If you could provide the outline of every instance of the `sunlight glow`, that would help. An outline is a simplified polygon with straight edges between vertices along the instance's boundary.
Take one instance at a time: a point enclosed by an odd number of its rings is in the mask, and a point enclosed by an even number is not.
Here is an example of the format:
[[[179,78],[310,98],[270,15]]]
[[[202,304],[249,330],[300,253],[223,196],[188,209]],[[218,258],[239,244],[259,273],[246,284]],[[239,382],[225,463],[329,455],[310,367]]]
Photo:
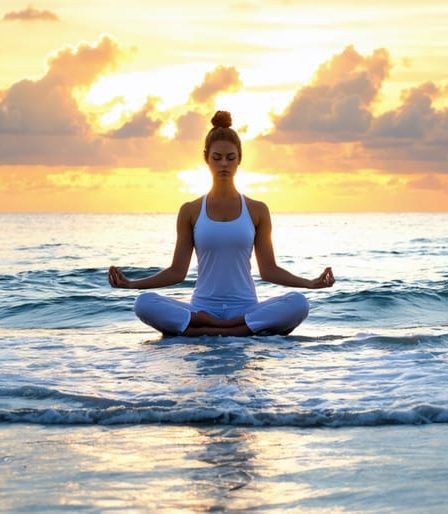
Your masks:
[[[200,195],[204,194],[210,189],[212,182],[210,173],[206,167],[202,166],[195,169],[185,170],[177,173],[177,176],[181,183],[180,191]]]
[[[263,93],[239,92],[237,93],[222,93],[217,96],[216,101],[216,105],[217,109],[229,110],[230,112],[235,113],[233,121],[238,132],[242,140],[248,140],[266,132],[272,127],[272,123],[269,110],[260,109],[260,105],[264,105],[271,106],[273,94],[269,93]]]
[[[170,120],[169,122],[162,127],[159,131],[159,133],[163,136],[168,138],[169,139],[174,139],[176,135],[177,131],[177,126],[174,120]]]
[[[101,78],[92,86],[83,99],[83,104],[91,106],[101,106],[119,97],[128,108],[134,111],[138,110],[143,106],[148,95],[148,87],[145,78],[146,73],[128,73],[130,74],[112,75]]]
[[[213,184],[209,170],[205,166],[201,166],[195,169],[183,170],[176,175],[181,182],[180,190],[183,192],[192,193],[198,195],[202,195],[208,192]],[[270,188],[269,184],[277,179],[275,176],[267,174],[247,171],[240,168],[235,177],[235,184],[238,190],[242,193],[267,192]]]
[[[144,104],[148,97],[157,97],[161,99],[163,109],[186,102],[192,90],[197,86],[200,79],[209,68],[206,64],[188,63],[157,69],[147,72],[138,72],[110,75],[99,79],[90,89],[84,98],[84,103],[91,105],[102,105],[120,96],[127,107],[135,111],[139,110]],[[183,87],[178,87],[181,81]]]
[[[115,104],[112,109],[101,115],[99,119],[99,123],[101,128],[109,128],[116,125],[120,124],[124,120],[125,114],[125,109],[123,105],[119,104]]]

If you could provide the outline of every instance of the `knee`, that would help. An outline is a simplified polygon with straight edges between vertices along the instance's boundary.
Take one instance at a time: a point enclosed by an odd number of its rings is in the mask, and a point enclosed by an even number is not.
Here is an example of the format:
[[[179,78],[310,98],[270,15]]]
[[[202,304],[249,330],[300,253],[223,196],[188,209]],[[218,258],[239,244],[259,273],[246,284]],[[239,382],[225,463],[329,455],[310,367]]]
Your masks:
[[[151,311],[151,306],[161,297],[157,293],[151,292],[147,292],[138,296],[134,304],[134,311],[137,317],[141,319],[143,318],[147,318],[150,311]]]
[[[304,320],[308,315],[310,306],[308,301],[305,296],[301,293],[293,291],[295,292],[290,292],[286,294],[286,298],[291,308],[293,314],[300,322]]]

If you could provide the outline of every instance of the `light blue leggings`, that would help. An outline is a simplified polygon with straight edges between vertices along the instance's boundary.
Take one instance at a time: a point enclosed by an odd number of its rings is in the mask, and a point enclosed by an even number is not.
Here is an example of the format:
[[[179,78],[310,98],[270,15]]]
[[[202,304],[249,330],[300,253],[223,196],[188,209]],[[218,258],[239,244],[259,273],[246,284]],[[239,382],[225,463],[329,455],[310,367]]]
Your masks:
[[[244,316],[245,323],[254,334],[272,335],[277,334],[287,334],[300,324],[307,316],[309,311],[309,303],[303,294],[296,292],[292,292],[256,303],[238,307],[222,304],[218,307],[201,307],[160,295],[154,292],[147,292],[140,295],[135,301],[134,310],[138,318],[146,324],[165,334],[181,335],[189,325],[192,312],[205,311],[220,319],[231,319],[238,316]]]

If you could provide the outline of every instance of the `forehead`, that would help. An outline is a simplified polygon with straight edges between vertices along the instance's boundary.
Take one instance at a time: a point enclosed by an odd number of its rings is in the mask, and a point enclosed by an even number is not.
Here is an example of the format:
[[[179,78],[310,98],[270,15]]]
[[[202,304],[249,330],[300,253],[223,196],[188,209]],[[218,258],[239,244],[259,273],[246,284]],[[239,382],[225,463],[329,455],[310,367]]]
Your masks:
[[[223,154],[235,153],[239,152],[235,144],[231,142],[222,140],[218,140],[218,141],[213,142],[210,147],[210,153],[218,153]]]

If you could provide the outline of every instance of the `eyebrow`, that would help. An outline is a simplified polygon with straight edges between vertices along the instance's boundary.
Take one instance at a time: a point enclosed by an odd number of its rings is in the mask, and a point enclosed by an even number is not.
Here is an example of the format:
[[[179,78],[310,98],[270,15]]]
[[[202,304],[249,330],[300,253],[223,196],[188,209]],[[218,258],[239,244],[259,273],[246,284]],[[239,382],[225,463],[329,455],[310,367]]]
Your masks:
[[[222,154],[218,152],[212,152],[213,155],[222,156]],[[232,155],[236,155],[236,152],[231,152],[225,155],[229,156]]]

